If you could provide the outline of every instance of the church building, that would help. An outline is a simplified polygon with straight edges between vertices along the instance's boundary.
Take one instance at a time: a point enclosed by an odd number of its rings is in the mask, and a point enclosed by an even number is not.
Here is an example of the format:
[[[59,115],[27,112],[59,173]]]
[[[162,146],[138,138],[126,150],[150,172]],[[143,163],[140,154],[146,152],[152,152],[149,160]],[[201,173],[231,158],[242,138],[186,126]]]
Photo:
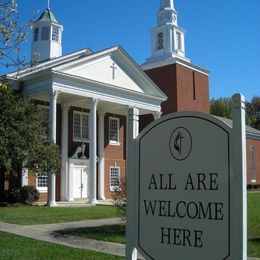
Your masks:
[[[62,39],[63,27],[56,18],[51,10],[47,8],[33,25],[33,33],[31,49],[31,66],[17,73],[11,73],[5,76],[13,82],[13,90],[22,90],[38,104],[49,123],[49,138],[59,145],[61,149],[61,169],[59,174],[47,176],[28,176],[28,171],[24,170],[22,176],[22,185],[34,185],[41,192],[40,201],[47,201],[50,206],[55,206],[59,201],[66,202],[84,201],[94,204],[113,198],[113,194],[120,188],[120,182],[125,179],[126,171],[127,141],[127,123],[134,115],[139,117],[140,129],[144,128],[149,122],[169,113],[181,111],[195,111],[209,113],[209,71],[193,64],[185,55],[185,30],[178,25],[178,13],[175,9],[173,0],[161,0],[159,10],[157,14],[157,26],[150,30],[151,36],[151,55],[141,67],[127,53],[122,47],[118,46],[95,52],[89,49],[80,50],[66,55],[62,55]],[[249,127],[247,131],[248,145],[248,184],[260,184],[260,132]],[[135,115],[130,114],[134,107]],[[226,123],[231,124],[227,119]]]

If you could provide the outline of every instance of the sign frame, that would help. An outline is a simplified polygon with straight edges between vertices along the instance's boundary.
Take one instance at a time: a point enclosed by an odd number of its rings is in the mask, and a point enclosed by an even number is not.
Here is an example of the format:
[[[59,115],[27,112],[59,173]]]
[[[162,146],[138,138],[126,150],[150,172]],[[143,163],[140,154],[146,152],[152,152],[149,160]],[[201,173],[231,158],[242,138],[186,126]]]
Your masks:
[[[154,259],[141,248],[139,244],[138,234],[139,228],[139,215],[138,205],[140,193],[139,188],[139,183],[137,174],[139,169],[139,142],[147,132],[157,125],[172,118],[183,117],[196,117],[213,123],[224,129],[229,133],[229,169],[230,177],[229,190],[230,198],[229,207],[230,211],[229,218],[229,255],[224,258],[219,260],[247,260],[247,204],[246,181],[246,145],[245,122],[245,99],[240,93],[233,96],[233,127],[228,125],[219,119],[210,115],[196,112],[187,112],[173,113],[153,122],[142,131],[139,136],[136,134],[129,137],[127,170],[127,187],[128,185],[127,211],[126,260],[137,260],[137,250],[148,259]],[[136,128],[135,120],[131,121],[131,113],[129,114],[128,133]]]

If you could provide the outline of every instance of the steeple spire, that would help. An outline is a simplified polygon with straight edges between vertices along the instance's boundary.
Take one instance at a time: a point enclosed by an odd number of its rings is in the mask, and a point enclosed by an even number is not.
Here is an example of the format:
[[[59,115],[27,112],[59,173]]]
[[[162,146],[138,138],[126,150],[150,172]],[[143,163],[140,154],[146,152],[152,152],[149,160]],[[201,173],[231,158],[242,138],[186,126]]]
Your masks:
[[[152,43],[152,57],[148,58],[145,64],[148,64],[158,62],[174,62],[178,59],[182,59],[188,62],[191,61],[185,57],[185,32],[182,28],[178,26],[178,13],[174,7],[174,0],[160,0],[160,8],[157,14],[157,27],[150,30]]]
[[[177,25],[177,19],[178,13],[175,9],[173,0],[160,0],[160,9],[157,15],[158,22],[157,22],[159,27],[160,26],[167,24],[173,24]]]
[[[161,0],[161,6],[160,10],[169,9],[175,10],[174,9],[174,1],[172,0]]]
[[[48,0],[48,9],[50,9],[50,0]]]

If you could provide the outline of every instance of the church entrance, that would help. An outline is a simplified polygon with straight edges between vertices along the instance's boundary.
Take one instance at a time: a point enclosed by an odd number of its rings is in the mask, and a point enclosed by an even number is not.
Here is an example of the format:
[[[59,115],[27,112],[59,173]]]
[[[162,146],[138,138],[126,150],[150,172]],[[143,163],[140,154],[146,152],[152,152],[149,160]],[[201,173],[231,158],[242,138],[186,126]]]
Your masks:
[[[87,168],[84,166],[75,166],[70,170],[72,170],[73,182],[73,198],[76,199],[82,199],[87,198],[87,181],[88,183],[87,176]]]

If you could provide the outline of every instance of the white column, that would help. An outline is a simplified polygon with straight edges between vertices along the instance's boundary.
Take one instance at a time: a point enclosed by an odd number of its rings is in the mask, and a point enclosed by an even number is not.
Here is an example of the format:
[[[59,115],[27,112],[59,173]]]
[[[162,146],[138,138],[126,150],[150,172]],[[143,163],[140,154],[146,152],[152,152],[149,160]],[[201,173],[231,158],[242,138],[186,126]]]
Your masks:
[[[96,130],[97,132],[97,120],[96,116],[97,110],[97,106],[98,100],[96,99],[92,99],[90,103],[91,103],[90,110],[90,126],[89,145],[89,164],[90,168],[89,175],[89,186],[88,184],[89,190],[89,199],[91,204],[96,204],[97,200],[96,199],[96,190],[97,185],[96,178],[97,171],[96,170],[97,141]]]
[[[56,143],[56,127],[57,119],[56,121],[57,105],[57,99],[60,92],[60,91],[52,89],[50,93],[49,94],[49,139],[53,141],[53,143]],[[51,206],[51,207],[56,206],[56,176],[54,171],[53,173],[49,173],[48,180],[48,205]]]
[[[61,132],[62,130],[61,136],[62,134],[61,141],[61,200],[64,201],[68,201],[69,195],[69,182],[68,177],[69,179],[68,172],[68,112],[69,106],[65,104],[62,104],[61,109],[62,107],[62,127]]]
[[[21,184],[22,187],[27,186],[28,186],[28,169],[24,168],[22,169]]]
[[[101,200],[105,200],[105,190],[104,169],[105,165],[104,148],[104,116],[105,114],[103,110],[98,110],[98,128],[99,126],[98,133],[98,137],[99,145],[98,143],[99,151],[98,172],[98,199]]]
[[[127,144],[127,204],[126,237],[126,260],[137,260],[137,252],[136,248],[137,236],[137,229],[136,231],[137,223],[136,215],[137,207],[136,209],[137,203],[136,204],[137,199],[136,194],[134,191],[136,183],[136,169],[135,171],[136,163],[134,141],[139,133],[139,110],[135,108],[129,108],[128,115],[128,121]]]

